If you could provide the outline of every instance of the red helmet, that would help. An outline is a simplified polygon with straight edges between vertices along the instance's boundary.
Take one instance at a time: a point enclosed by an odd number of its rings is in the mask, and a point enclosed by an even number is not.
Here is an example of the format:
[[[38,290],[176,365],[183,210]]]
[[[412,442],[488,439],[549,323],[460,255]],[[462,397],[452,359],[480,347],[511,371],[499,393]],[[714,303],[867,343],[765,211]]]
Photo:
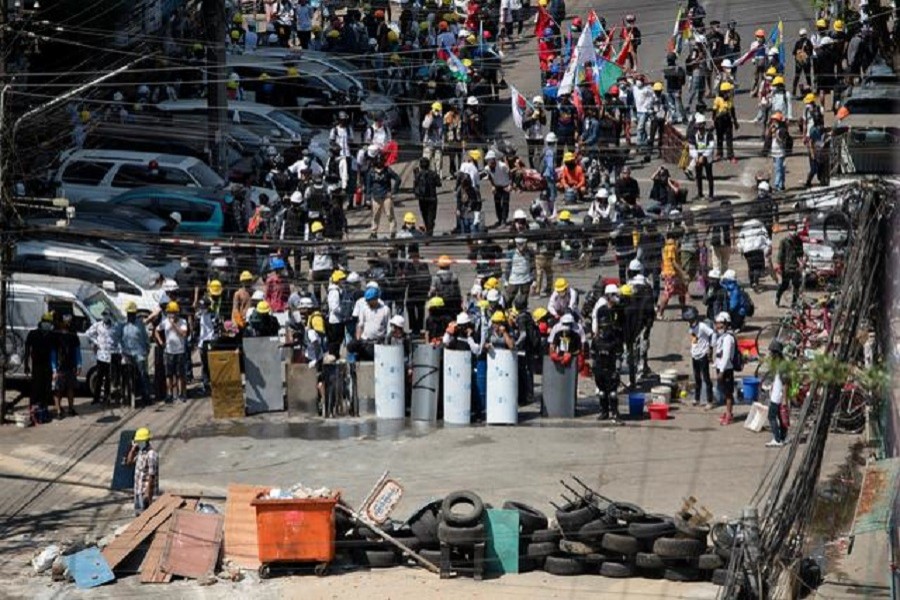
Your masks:
[[[572,21],[571,26],[577,28],[581,28],[583,25],[582,19],[579,17],[575,17]]]
[[[611,85],[607,92],[608,95],[618,96],[619,94],[619,89],[617,85]]]
[[[386,16],[383,10],[379,9],[380,10],[376,10],[374,15],[376,19],[382,19]]]
[[[488,31],[484,31],[482,36],[485,41],[492,39],[490,38],[492,37],[490,32]]]

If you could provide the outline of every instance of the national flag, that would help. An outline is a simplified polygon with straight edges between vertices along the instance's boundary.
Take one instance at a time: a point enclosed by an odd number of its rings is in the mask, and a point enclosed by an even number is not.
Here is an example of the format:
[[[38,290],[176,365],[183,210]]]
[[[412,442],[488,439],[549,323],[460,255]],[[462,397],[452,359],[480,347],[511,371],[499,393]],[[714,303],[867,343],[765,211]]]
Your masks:
[[[545,8],[539,6],[536,18],[534,31],[534,35],[539,38],[543,36],[544,29],[551,27],[554,22],[553,18]]]
[[[605,95],[608,89],[617,82],[618,78],[622,76],[624,72],[622,68],[610,61],[600,58],[595,70],[597,73],[599,91],[601,95]]]
[[[681,53],[685,41],[689,40],[692,36],[692,26],[691,19],[687,17],[682,6],[680,6],[677,13],[673,30],[673,34],[670,49],[677,53]]]
[[[615,26],[607,35],[604,41],[601,46],[601,51],[600,56],[607,60],[611,60],[614,52],[614,49],[612,43],[616,30]]]
[[[591,9],[588,14],[587,19],[588,28],[590,29],[592,38],[595,40],[606,34],[595,11]]]
[[[510,85],[511,106],[512,110],[512,117],[515,124],[519,129],[523,129],[523,122],[526,111],[533,110],[526,99],[515,87]]]
[[[450,71],[452,76],[459,81],[467,82],[469,74],[467,68],[463,63],[449,48],[445,48],[447,55],[446,63],[448,68]]]
[[[564,74],[559,86],[559,94],[571,93],[575,85],[578,69],[588,62],[596,64],[597,60],[597,55],[589,31],[586,27],[582,32],[576,45],[571,59]]]
[[[779,72],[783,73],[785,65],[785,57],[783,37],[783,21],[779,20],[777,24],[774,26],[769,35],[768,40],[770,47],[775,47],[778,49],[779,63]]]
[[[624,65],[625,60],[632,52],[632,39],[630,33],[619,52],[616,58],[613,62],[620,67]]]
[[[758,42],[754,40],[751,44],[748,50],[739,58],[735,61],[734,66],[736,67],[741,66],[745,64],[751,60],[757,52]]]

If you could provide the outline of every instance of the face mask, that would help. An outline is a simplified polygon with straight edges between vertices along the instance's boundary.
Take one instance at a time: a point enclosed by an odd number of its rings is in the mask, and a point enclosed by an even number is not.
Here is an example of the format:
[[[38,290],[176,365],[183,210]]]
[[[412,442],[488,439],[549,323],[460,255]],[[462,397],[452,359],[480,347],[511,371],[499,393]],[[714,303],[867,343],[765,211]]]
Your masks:
[[[300,311],[292,311],[291,315],[294,321],[299,322],[302,320],[302,315]]]
[[[185,261],[184,261],[180,263],[181,268],[185,269],[189,268],[189,263]]]
[[[639,89],[643,87],[643,85],[644,85],[642,81],[638,80],[639,81],[636,81],[634,85]]]
[[[44,331],[48,331],[52,329],[52,323],[51,323],[44,321],[39,324],[39,329]]]

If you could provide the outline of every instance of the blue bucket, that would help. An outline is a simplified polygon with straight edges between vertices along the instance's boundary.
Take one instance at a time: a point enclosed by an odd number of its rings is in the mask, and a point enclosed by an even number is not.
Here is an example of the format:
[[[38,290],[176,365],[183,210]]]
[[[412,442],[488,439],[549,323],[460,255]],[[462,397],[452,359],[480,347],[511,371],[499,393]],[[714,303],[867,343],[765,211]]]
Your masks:
[[[744,402],[750,404],[758,400],[759,394],[760,380],[755,377],[743,377],[742,381]]]
[[[631,393],[628,395],[629,407],[629,413],[632,418],[643,418],[645,407],[645,394],[639,393]]]

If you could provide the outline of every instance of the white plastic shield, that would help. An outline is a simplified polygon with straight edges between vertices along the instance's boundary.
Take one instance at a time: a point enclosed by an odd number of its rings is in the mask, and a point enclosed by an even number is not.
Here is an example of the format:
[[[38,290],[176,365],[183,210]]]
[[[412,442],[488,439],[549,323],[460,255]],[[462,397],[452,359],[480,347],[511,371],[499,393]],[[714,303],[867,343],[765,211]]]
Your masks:
[[[382,419],[403,419],[405,415],[405,372],[403,350],[403,346],[397,345],[375,345],[374,350],[374,378],[376,417]]]
[[[488,355],[487,366],[487,395],[486,418],[487,424],[516,424],[518,415],[518,383],[517,354],[509,350],[495,349]]]
[[[471,417],[472,356],[471,352],[466,350],[462,351],[444,349],[443,374],[444,380],[443,393],[444,421],[449,424],[469,425]]]

